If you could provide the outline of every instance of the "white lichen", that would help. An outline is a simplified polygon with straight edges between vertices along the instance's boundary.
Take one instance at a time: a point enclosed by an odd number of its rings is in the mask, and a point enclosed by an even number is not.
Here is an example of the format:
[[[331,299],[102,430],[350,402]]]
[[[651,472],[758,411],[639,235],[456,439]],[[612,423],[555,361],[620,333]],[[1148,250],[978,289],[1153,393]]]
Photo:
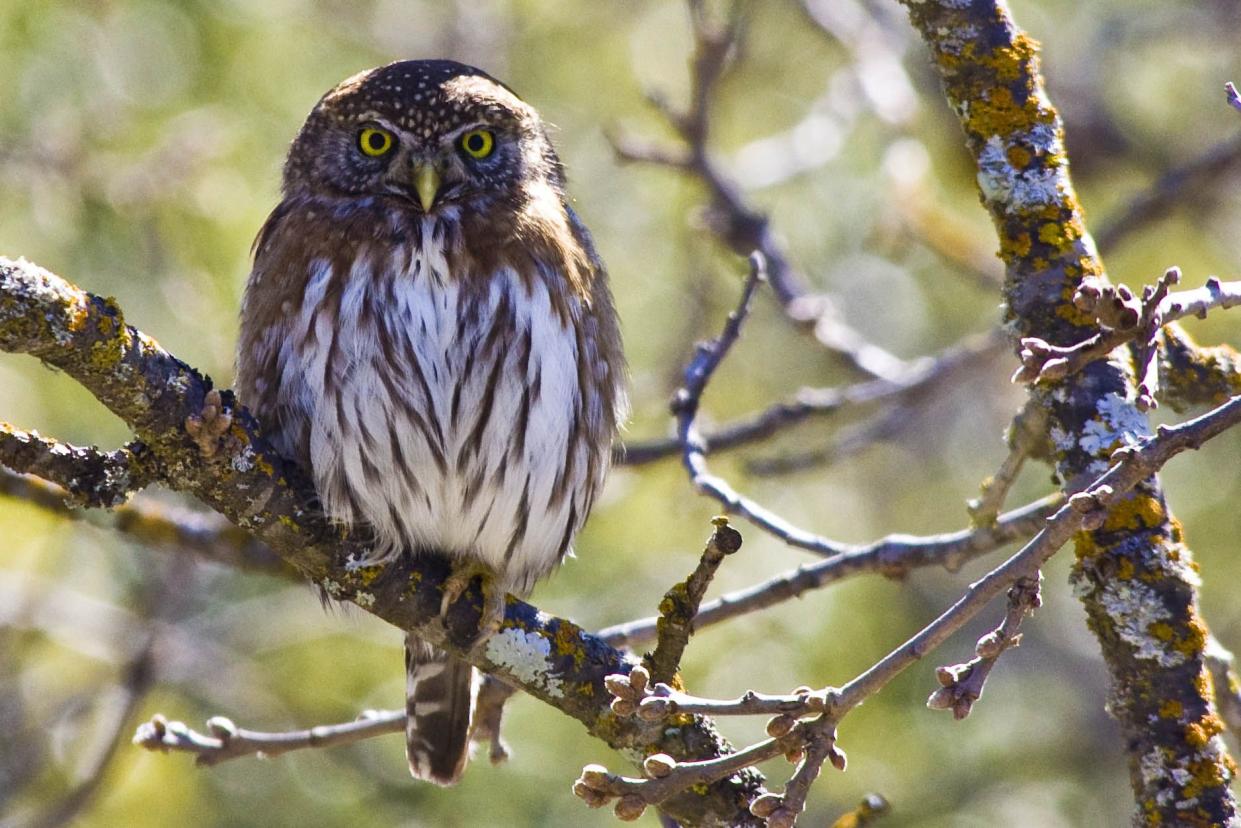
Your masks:
[[[1155,661],[1162,666],[1169,667],[1179,665],[1185,661],[1185,656],[1151,634],[1150,626],[1171,617],[1170,611],[1164,606],[1155,590],[1139,581],[1113,579],[1104,584],[1098,595],[1099,602],[1112,620],[1117,635],[1134,648],[1134,658]]]
[[[1031,209],[1058,203],[1062,200],[1060,179],[1057,169],[1038,166],[1020,171],[1010,163],[1007,152],[1008,146],[1002,136],[994,135],[988,138],[978,158],[977,182],[985,200],[992,204],[998,204],[1008,213],[1025,212]],[[1047,140],[1041,132],[1036,140],[1043,143]],[[1023,143],[1030,143],[1029,133],[1023,135]]]
[[[367,608],[368,609],[374,606],[376,600],[374,595],[368,592],[363,591],[359,591],[353,598],[354,603],[363,608]]]
[[[524,685],[541,688],[546,695],[552,698],[563,698],[564,692],[560,684],[546,669],[552,651],[551,642],[541,635],[510,627],[502,630],[491,637],[486,644],[486,655],[488,659],[514,676]]]
[[[1103,396],[1096,404],[1096,417],[1087,422],[1078,441],[1081,449],[1088,454],[1099,456],[1110,453],[1123,446],[1135,445],[1152,434],[1145,414],[1137,409],[1133,402],[1116,393],[1110,393]]]

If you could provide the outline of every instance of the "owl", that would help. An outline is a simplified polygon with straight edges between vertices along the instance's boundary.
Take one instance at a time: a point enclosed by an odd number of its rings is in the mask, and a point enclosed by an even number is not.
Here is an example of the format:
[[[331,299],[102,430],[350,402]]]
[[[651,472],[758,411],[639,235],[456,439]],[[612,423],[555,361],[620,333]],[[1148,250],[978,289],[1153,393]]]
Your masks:
[[[398,556],[446,556],[452,563],[444,610],[477,577],[486,597],[482,636],[499,627],[505,592],[523,596],[566,557],[604,482],[614,437],[625,413],[624,366],[618,322],[606,275],[588,232],[567,202],[563,169],[538,113],[506,86],[478,69],[446,60],[415,60],[368,70],[341,82],[316,104],[291,146],[283,171],[282,199],[259,232],[242,308],[237,370],[238,392],[277,449],[310,472],[323,508],[332,520],[369,531],[374,543],[364,564],[384,565]],[[467,762],[476,677],[471,667],[412,636],[407,638],[407,758],[414,777],[445,785],[457,782]]]

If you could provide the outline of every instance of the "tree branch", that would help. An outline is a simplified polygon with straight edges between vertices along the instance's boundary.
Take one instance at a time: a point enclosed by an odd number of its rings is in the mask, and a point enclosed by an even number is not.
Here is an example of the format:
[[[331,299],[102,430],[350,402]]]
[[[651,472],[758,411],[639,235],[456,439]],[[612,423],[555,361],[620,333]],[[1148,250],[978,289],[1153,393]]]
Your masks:
[[[1162,426],[1156,434],[1112,453],[1113,466],[1062,505],[1034,538],[1010,558],[971,585],[962,597],[933,621],[844,686],[816,691],[803,687],[784,697],[749,693],[736,700],[714,701],[687,696],[664,684],[649,685],[650,675],[642,666],[625,675],[608,676],[607,687],[614,697],[613,706],[641,720],[659,722],[685,712],[709,710],[716,714],[778,714],[767,724],[770,738],[718,759],[683,763],[660,753],[648,757],[643,766],[648,778],[631,778],[613,774],[600,766],[587,766],[573,788],[577,795],[596,808],[618,797],[618,814],[641,813],[643,808],[687,787],[716,780],[783,753],[800,764],[782,795],[768,794],[752,801],[751,812],[768,819],[770,825],[792,825],[804,805],[805,790],[826,758],[843,771],[845,758],[835,747],[835,729],[842,718],[893,680],[896,676],[942,644],[1005,590],[1011,588],[1009,610],[997,641],[980,640],[980,657],[994,659],[1011,645],[1017,622],[1037,604],[1037,592],[1027,584],[1037,581],[1039,569],[1078,532],[1098,530],[1113,511],[1123,505],[1133,489],[1142,485],[1176,454],[1199,446],[1241,422],[1241,395],[1202,416],[1173,427]],[[800,716],[816,717],[795,722]]]
[[[1040,500],[1000,516],[993,525],[922,537],[894,535],[866,545],[844,546],[835,554],[822,561],[803,565],[749,588],[730,593],[701,605],[694,623],[698,629],[770,607],[857,574],[876,573],[892,578],[903,577],[915,568],[941,566],[954,573],[965,563],[1015,540],[1034,535],[1064,499],[1057,495]],[[651,617],[604,628],[597,635],[615,646],[633,646],[654,637],[659,619]]]
[[[716,453],[761,441],[812,418],[833,415],[848,407],[886,401],[896,404],[906,402],[961,371],[995,355],[1005,343],[997,331],[968,337],[936,354],[912,360],[906,372],[898,378],[869,380],[832,388],[802,388],[788,401],[777,403],[755,414],[718,427],[700,436],[709,453]],[[614,461],[623,465],[641,465],[681,454],[683,448],[676,436],[662,439],[628,442],[614,451]]]
[[[482,609],[482,597],[475,586],[453,605],[443,623],[439,617],[443,581],[449,574],[446,560],[399,561],[385,568],[359,566],[352,562],[366,558],[368,540],[362,533],[329,524],[313,505],[313,490],[300,470],[274,453],[260,436],[256,424],[244,409],[235,410],[221,451],[205,459],[184,425],[200,412],[211,387],[210,381],[160,347],[153,339],[126,325],[117,303],[84,292],[48,272],[26,262],[0,259],[0,350],[34,355],[75,379],[130,426],[156,459],[163,484],[195,496],[264,542],[278,556],[338,600],[348,601],[406,631],[417,635],[578,719],[594,734],[622,751],[659,744],[672,755],[712,757],[732,750],[706,722],[695,718],[675,728],[652,729],[630,719],[618,720],[607,707],[603,676],[627,672],[634,661],[570,622],[544,614],[510,596],[503,627],[481,647],[471,647]],[[747,820],[743,805],[761,791],[761,776],[748,774],[723,781],[705,794],[684,795],[663,805],[672,817],[703,825]],[[225,407],[236,408],[228,392],[221,396]]]
[[[143,488],[153,480],[152,458],[139,441],[108,453],[94,447],[81,447],[45,438],[35,432],[27,432],[0,421],[0,464],[16,472],[32,474],[57,484],[64,490],[66,497],[80,505],[107,508],[124,503],[134,491]]]

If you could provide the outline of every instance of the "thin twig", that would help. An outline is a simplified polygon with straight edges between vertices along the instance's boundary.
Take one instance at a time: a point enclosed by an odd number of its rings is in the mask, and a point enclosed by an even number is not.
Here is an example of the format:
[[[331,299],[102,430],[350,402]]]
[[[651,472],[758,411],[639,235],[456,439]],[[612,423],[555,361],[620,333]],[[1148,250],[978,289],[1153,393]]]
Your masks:
[[[1031,383],[1059,380],[1077,372],[1091,362],[1105,357],[1118,347],[1131,342],[1137,342],[1139,377],[1150,383],[1147,367],[1154,359],[1155,348],[1153,342],[1161,326],[1191,315],[1201,318],[1212,308],[1226,309],[1241,304],[1241,282],[1222,282],[1214,277],[1209,278],[1203,288],[1169,293],[1169,288],[1180,280],[1179,268],[1169,268],[1155,286],[1147,286],[1140,298],[1124,285],[1104,285],[1092,279],[1084,280],[1074,297],[1074,303],[1084,312],[1095,314],[1104,329],[1073,346],[1056,346],[1036,337],[1022,338],[1021,366],[1013,377],[1013,381]],[[1140,400],[1152,408],[1154,387],[1139,388]]]
[[[108,517],[101,520],[101,513],[72,507],[66,504],[69,495],[63,488],[34,476],[17,474],[0,465],[0,495],[22,500],[59,516],[96,525],[103,523],[133,540],[149,547],[189,553],[213,562],[251,572],[257,572],[301,580],[295,571],[272,552],[270,548],[216,513],[189,509],[141,495],[110,510]]]
[[[1229,105],[1241,112],[1241,95],[1239,95],[1236,86],[1231,82],[1225,83],[1226,99]]]
[[[997,354],[1008,343],[998,331],[969,336],[936,354],[911,360],[905,373],[897,378],[868,380],[833,388],[802,388],[791,400],[777,403],[757,413],[718,427],[701,435],[708,452],[712,454],[761,441],[812,418],[831,416],[848,407],[884,401],[904,402],[953,375]],[[676,437],[627,443],[614,453],[615,462],[625,465],[640,465],[681,454],[682,446]]]
[[[509,747],[502,737],[503,714],[506,702],[516,693],[516,689],[489,675],[484,677],[476,699],[471,726],[471,740],[476,743],[488,742],[489,747],[488,754],[490,762],[495,766],[510,759],[511,752]]]
[[[158,715],[138,727],[133,738],[134,744],[149,750],[165,752],[171,751],[191,753],[199,766],[211,766],[243,756],[274,757],[294,750],[344,745],[383,734],[403,732],[406,718],[404,710],[387,711],[364,711],[357,720],[340,724],[319,726],[304,730],[284,732],[266,732],[241,729],[224,717],[213,717],[207,721],[208,734],[198,732],[179,721],[169,721]]]
[[[876,573],[895,578],[902,577],[915,568],[939,566],[955,572],[965,563],[1013,541],[1034,535],[1063,502],[1062,496],[1053,495],[1000,516],[992,526],[981,526],[933,536],[892,535],[872,543],[859,546],[845,546],[823,561],[803,565],[751,587],[726,594],[701,606],[695,622],[698,629],[770,607],[857,574]],[[597,634],[614,646],[634,646],[655,636],[658,618],[649,617],[607,627]]]
[[[1218,179],[1234,165],[1241,161],[1241,133],[1213,145],[1197,156],[1166,171],[1146,189],[1131,199],[1119,214],[1108,218],[1094,235],[1098,248],[1107,255],[1124,239],[1166,213],[1179,201],[1201,196],[1201,188],[1195,184]]]
[[[1026,459],[1035,451],[1036,447],[1046,442],[1047,411],[1045,405],[1031,396],[1015,416],[1008,430],[1009,452],[994,475],[984,480],[980,487],[980,496],[968,502],[967,507],[974,525],[986,525],[995,521]]]
[[[693,176],[706,186],[711,198],[705,217],[709,229],[734,252],[744,256],[757,249],[765,256],[773,289],[789,320],[856,371],[873,378],[896,378],[907,368],[902,360],[871,342],[847,324],[830,297],[810,293],[807,279],[792,266],[786,252],[769,226],[768,218],[747,204],[736,181],[721,170],[708,149],[710,96],[729,56],[736,50],[737,25],[718,25],[709,20],[701,3],[690,3],[696,54],[691,66],[691,98],[684,112],[677,110],[657,96],[650,96],[686,145],[672,148],[630,138],[612,130],[608,135],[620,161],[648,163],[669,167]]]
[[[1000,625],[977,642],[973,659],[966,663],[938,667],[936,675],[940,685],[927,700],[927,707],[936,710],[952,710],[957,721],[969,715],[975,702],[981,698],[987,678],[1003,652],[1019,645],[1021,638],[1019,631],[1023,619],[1042,603],[1038,588],[1042,576],[1037,574],[1033,577],[1020,579],[1009,589],[1007,610]]]

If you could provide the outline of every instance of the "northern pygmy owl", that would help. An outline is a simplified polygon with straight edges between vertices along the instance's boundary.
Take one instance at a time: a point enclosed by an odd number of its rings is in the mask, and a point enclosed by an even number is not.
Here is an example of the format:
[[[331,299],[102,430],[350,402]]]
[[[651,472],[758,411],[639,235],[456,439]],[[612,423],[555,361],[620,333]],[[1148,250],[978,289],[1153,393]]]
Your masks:
[[[254,264],[245,292],[238,357],[238,391],[278,450],[309,470],[328,517],[370,530],[375,542],[369,563],[384,564],[399,555],[444,555],[453,561],[452,595],[482,573],[493,621],[506,591],[524,595],[563,560],[602,486],[625,403],[622,345],[607,277],[587,231],[566,201],[564,172],[537,112],[507,87],[481,71],[449,60],[397,62],[347,78],[318,101],[291,146],[284,169],[281,200],[256,238]],[[472,668],[411,636],[407,640],[407,754],[413,776],[443,784],[455,783],[465,767],[476,682]]]

